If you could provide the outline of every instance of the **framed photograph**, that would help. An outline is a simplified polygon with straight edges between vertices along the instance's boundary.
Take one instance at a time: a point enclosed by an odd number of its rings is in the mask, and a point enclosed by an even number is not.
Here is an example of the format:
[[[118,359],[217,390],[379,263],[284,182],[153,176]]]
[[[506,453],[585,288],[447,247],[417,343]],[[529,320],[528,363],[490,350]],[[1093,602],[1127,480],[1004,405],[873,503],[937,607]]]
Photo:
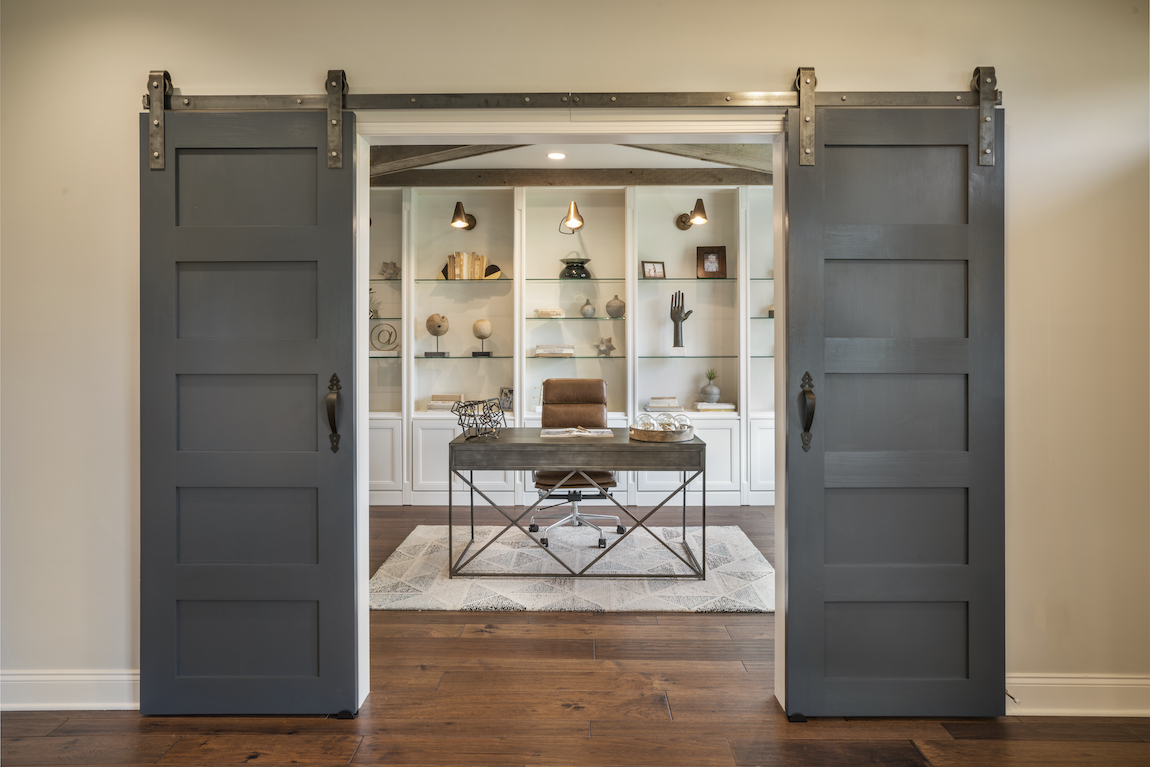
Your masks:
[[[505,411],[513,411],[513,387],[500,387],[499,404],[501,409]]]
[[[727,278],[725,246],[697,247],[697,278]]]
[[[665,271],[664,262],[646,261],[641,262],[643,279],[665,279]]]

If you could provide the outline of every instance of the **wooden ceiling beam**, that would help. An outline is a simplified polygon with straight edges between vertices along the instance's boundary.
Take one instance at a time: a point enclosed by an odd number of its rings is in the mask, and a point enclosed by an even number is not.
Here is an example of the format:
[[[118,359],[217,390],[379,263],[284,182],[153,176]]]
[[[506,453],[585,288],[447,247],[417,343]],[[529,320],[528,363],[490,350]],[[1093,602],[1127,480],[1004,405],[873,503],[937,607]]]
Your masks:
[[[371,160],[370,177],[376,177],[454,160],[499,152],[519,147],[523,145],[415,145],[409,146],[390,145],[386,146],[373,146],[371,150]]]
[[[626,169],[472,169],[410,170],[371,178],[371,187],[474,187],[491,186],[504,187],[653,186],[712,186],[771,185],[772,174],[736,168],[655,169],[647,168]]]

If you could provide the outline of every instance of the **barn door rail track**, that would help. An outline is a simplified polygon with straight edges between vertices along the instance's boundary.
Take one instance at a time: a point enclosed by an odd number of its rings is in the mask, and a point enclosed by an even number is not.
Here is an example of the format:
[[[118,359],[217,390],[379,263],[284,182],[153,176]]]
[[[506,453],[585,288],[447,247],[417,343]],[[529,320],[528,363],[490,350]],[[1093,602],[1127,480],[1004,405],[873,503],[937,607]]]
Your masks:
[[[344,70],[330,70],[325,81],[325,94],[287,95],[178,95],[167,70],[150,71],[142,105],[150,114],[149,134],[150,168],[164,169],[164,114],[168,111],[326,111],[328,115],[328,168],[341,168],[344,154],[340,113],[344,110],[446,109],[569,109],[748,108],[799,109],[799,119],[805,121],[801,131],[800,164],[815,164],[815,107],[952,107],[979,109],[979,165],[994,165],[994,106],[1002,104],[993,67],[976,67],[968,91],[934,92],[818,92],[814,68],[799,68],[791,91],[579,93],[351,94]]]

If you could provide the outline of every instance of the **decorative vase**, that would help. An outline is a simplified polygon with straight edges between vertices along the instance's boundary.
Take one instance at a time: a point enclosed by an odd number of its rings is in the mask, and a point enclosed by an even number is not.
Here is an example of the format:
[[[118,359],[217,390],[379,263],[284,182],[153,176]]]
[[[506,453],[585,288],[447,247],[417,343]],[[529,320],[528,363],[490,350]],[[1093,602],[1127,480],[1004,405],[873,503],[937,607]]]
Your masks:
[[[588,298],[586,302],[580,309],[581,315],[585,318],[590,318],[595,316],[596,309],[591,303]]]
[[[566,265],[559,275],[559,279],[590,279],[591,275],[584,265],[591,260],[582,256],[559,259]]]
[[[706,385],[699,391],[705,403],[718,403],[721,393],[720,387],[711,382]]]
[[[617,293],[612,300],[608,301],[605,308],[609,317],[614,318],[620,318],[624,316],[626,307],[625,302],[619,299]]]

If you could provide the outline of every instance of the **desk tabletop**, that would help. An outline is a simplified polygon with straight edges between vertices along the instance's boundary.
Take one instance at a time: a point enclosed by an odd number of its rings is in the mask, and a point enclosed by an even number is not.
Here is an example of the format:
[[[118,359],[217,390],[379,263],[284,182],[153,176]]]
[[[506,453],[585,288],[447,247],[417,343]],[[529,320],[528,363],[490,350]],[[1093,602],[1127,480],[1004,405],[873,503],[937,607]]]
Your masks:
[[[539,428],[510,428],[501,430],[498,437],[481,437],[469,440],[459,435],[449,445],[450,461],[456,470],[469,470],[501,469],[506,470],[568,470],[575,468],[589,470],[644,471],[674,471],[697,470],[704,468],[706,443],[697,436],[686,442],[674,443],[651,443],[628,439],[628,429],[613,429],[612,437],[542,437]]]

